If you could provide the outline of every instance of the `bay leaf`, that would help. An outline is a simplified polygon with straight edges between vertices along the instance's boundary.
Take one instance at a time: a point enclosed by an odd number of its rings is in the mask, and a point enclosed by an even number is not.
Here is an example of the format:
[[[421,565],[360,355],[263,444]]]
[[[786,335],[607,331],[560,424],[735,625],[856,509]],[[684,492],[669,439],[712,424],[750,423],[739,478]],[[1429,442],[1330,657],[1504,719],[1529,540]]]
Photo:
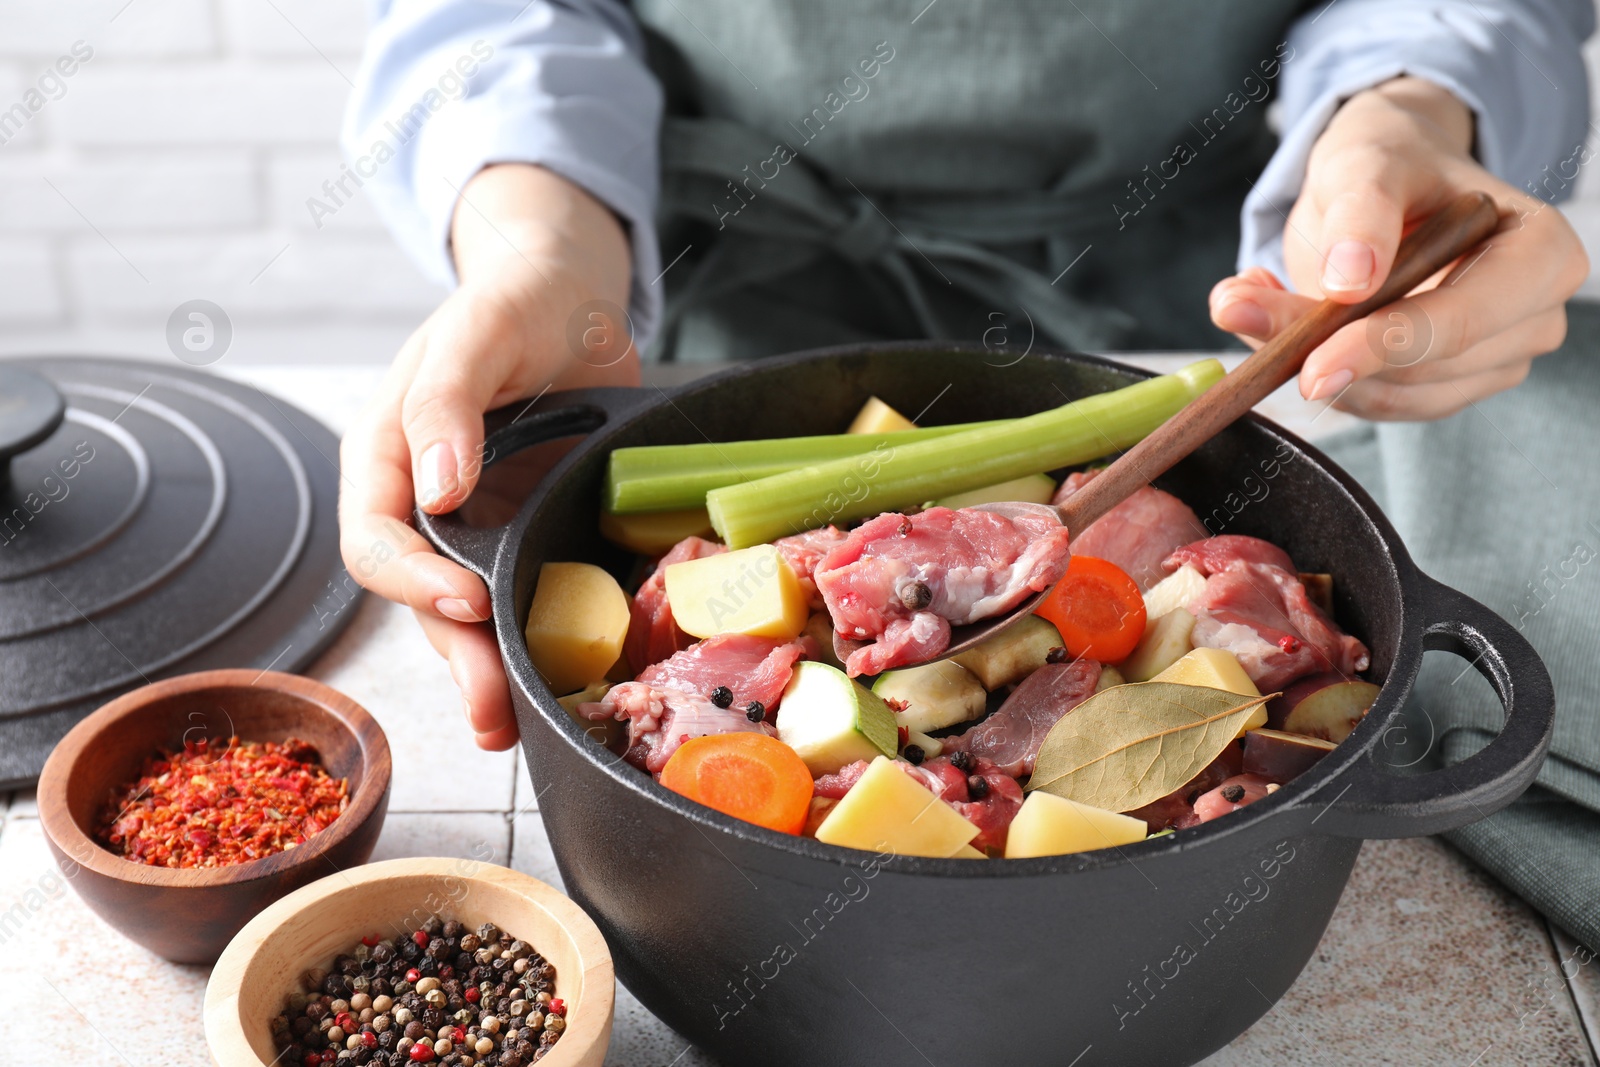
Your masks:
[[[1213,761],[1238,734],[1247,717],[1269,697],[1247,697],[1212,688],[1152,681],[1115,686],[1097,693],[1058,720],[1047,735],[1039,751],[1027,790],[1041,790],[1084,804],[1118,813],[1137,809],[1181,787]]]

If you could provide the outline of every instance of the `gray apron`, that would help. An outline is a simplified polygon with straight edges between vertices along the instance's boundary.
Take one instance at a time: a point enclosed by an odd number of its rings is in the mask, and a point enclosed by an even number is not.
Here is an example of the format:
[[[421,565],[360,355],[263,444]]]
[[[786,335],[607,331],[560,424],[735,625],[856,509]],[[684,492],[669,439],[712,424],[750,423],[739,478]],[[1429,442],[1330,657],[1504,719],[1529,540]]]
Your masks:
[[[1253,0],[1176,4],[1168,0],[820,2],[808,0],[635,0],[669,104],[663,138],[662,249],[669,310],[656,357],[685,360],[739,359],[849,341],[931,337],[1050,343],[1081,349],[1217,348],[1230,340],[1209,324],[1205,294],[1234,268],[1241,201],[1276,144],[1265,123],[1266,99],[1289,53],[1283,37],[1306,0]]]

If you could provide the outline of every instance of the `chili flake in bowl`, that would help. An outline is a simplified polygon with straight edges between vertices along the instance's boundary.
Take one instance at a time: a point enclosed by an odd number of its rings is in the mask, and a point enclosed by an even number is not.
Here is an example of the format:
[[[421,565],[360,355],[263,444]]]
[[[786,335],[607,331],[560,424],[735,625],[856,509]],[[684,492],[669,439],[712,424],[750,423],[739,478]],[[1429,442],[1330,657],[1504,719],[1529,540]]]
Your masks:
[[[114,853],[136,862],[172,868],[206,868],[246,862],[299,846],[332,823],[348,806],[348,781],[328,775],[314,746],[295,737],[278,742],[242,742],[234,736],[220,749],[204,737],[175,752],[164,751],[145,762],[138,778],[116,789],[102,816],[96,837]]]
[[[81,898],[115,929],[166,959],[187,963],[212,963],[239,929],[270,903],[334,870],[347,870],[368,860],[384,822],[392,765],[382,728],[362,707],[334,689],[305,677],[243,669],[195,673],[158,681],[113,700],[82,720],[55,748],[41,775],[38,792],[39,818],[54,857]]]

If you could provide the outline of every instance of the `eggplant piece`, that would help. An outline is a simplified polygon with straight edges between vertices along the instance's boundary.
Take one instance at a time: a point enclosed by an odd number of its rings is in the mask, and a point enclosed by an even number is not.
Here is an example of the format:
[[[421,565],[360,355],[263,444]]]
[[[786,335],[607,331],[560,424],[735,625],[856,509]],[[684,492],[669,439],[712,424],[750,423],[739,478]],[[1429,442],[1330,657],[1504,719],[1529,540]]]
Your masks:
[[[1378,695],[1380,687],[1368,682],[1352,679],[1323,687],[1296,703],[1285,718],[1282,729],[1287,732],[1323,739],[1336,744],[1345,740],[1365,716]]]
[[[1284,784],[1310,768],[1335,747],[1334,743],[1320,738],[1264,728],[1247,732],[1244,739],[1243,762],[1244,773],[1257,775],[1269,781]]]
[[[1304,677],[1291,683],[1269,701],[1267,706],[1268,716],[1267,727],[1276,730],[1285,730],[1284,724],[1293,708],[1305,699],[1321,689],[1344,682],[1346,677],[1336,672],[1325,672]]]

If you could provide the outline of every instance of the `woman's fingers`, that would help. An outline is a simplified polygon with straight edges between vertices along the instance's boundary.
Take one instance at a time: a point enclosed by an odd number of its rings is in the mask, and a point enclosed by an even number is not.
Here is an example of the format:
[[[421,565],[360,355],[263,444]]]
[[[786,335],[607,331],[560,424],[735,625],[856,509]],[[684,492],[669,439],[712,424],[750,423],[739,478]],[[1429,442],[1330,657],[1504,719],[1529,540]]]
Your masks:
[[[1478,345],[1563,303],[1576,289],[1587,272],[1587,263],[1577,238],[1556,211],[1546,211],[1544,221],[1505,215],[1500,229],[1480,251],[1467,254],[1446,276],[1439,286],[1378,310],[1368,319],[1342,329],[1310,355],[1300,375],[1302,393],[1309,399],[1327,399],[1349,382],[1428,361],[1448,362]]]
[[[340,546],[346,569],[359,583],[384,597],[422,611],[462,621],[478,621],[489,617],[489,596],[483,582],[470,571],[436,554],[426,540],[410,525],[412,506],[409,454],[399,425],[398,404],[381,393],[376,403],[355,422],[341,443]]]
[[[1401,181],[1380,173],[1372,175],[1332,197],[1324,211],[1319,247],[1321,262],[1319,285],[1324,296],[1343,303],[1356,303],[1373,295],[1389,275],[1405,222],[1405,211],[1399,198],[1406,193]]]
[[[1353,383],[1338,395],[1334,405],[1340,409],[1373,421],[1415,421],[1439,419],[1456,413],[1469,405],[1521,384],[1531,370],[1531,359],[1469,376],[1420,385],[1402,385],[1375,378]]]
[[[480,748],[497,751],[512,747],[518,736],[508,681],[492,627],[482,624],[464,624],[442,619],[424,612],[417,612],[417,618],[433,647],[449,661],[451,675],[462,695],[462,712]]]
[[[1566,337],[1567,321],[1565,305],[1559,305],[1532,316],[1508,330],[1489,338],[1448,360],[1423,359],[1407,365],[1388,367],[1371,378],[1403,386],[1432,384],[1476,375],[1527,361],[1558,348]]]
[[[426,343],[400,406],[400,423],[407,445],[416,506],[431,514],[445,513],[459,506],[475,485],[483,463],[483,413],[489,409],[506,375],[500,361],[524,356],[513,316],[486,301],[463,298],[459,293],[457,301],[439,312],[427,331]]]
[[[1286,291],[1278,280],[1263,268],[1255,267],[1218,284],[1211,293],[1211,314],[1214,324],[1249,341],[1263,342],[1274,336],[1317,304],[1315,299]]]

